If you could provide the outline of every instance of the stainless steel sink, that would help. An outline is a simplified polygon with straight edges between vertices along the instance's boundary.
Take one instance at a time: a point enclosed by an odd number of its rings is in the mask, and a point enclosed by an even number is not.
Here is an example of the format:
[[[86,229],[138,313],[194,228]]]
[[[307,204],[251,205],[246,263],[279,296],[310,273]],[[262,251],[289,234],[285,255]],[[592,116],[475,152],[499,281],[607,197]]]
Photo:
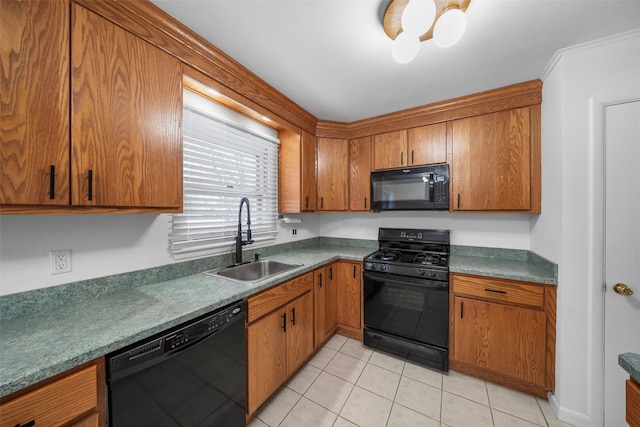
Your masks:
[[[239,282],[248,284],[260,281],[289,270],[302,266],[301,264],[292,264],[271,260],[259,260],[235,266],[228,267],[220,269],[206,271],[205,274],[215,275]]]

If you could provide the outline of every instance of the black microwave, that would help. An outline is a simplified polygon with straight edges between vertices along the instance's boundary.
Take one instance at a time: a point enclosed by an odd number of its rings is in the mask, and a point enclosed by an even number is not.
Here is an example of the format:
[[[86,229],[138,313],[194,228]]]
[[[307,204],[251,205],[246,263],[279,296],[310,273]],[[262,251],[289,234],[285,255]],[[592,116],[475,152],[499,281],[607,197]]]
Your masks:
[[[449,210],[449,165],[445,164],[379,171],[371,172],[371,207],[373,211],[400,210]]]

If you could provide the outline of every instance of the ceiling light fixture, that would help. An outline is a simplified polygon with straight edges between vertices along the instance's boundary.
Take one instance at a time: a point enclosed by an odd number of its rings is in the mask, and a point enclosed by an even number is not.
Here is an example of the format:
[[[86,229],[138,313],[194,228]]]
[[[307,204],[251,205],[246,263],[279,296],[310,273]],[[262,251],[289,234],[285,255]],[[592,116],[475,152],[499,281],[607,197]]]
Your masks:
[[[385,32],[394,42],[392,48],[392,54],[395,60],[400,63],[407,63],[413,60],[419,51],[420,42],[433,38],[435,44],[440,47],[448,47],[453,45],[461,39],[466,29],[466,17],[464,13],[472,0],[391,0],[384,13],[383,24]]]

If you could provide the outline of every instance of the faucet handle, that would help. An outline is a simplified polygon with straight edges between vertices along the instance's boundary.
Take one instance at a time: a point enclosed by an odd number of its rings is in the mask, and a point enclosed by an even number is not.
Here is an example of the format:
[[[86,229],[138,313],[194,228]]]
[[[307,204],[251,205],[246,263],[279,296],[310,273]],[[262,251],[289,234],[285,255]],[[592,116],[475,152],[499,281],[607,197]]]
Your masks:
[[[259,253],[255,253],[254,256],[254,261],[259,261],[261,255]]]

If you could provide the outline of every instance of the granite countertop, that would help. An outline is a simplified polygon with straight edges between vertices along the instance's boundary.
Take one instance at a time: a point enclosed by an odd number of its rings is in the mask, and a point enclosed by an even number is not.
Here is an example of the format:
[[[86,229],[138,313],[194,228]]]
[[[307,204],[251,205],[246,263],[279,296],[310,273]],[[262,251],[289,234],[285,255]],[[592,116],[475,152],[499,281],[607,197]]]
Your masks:
[[[621,367],[627,371],[630,375],[636,382],[640,383],[640,354],[634,353],[623,353],[618,356],[618,362]]]
[[[183,269],[171,274],[183,276],[166,279],[166,274],[157,271],[126,273],[115,279],[111,277],[86,284],[93,294],[83,294],[77,290],[82,287],[69,285],[0,297],[1,315],[0,334],[3,344],[0,348],[0,396],[5,396],[20,389],[126,346],[321,266],[336,259],[361,260],[376,249],[378,242],[353,240],[353,245],[343,243],[352,239],[316,238],[315,243],[298,246],[288,246],[280,252],[263,247],[264,258],[303,265],[255,284],[244,284],[200,273],[210,268],[200,263],[190,264],[189,269],[198,273],[184,274],[184,266],[168,266],[160,269]],[[550,267],[555,265],[526,251],[501,251],[452,246],[450,270],[454,272],[509,278],[542,283],[557,283],[557,269]],[[42,305],[41,300],[56,300],[54,304]],[[228,262],[228,256],[221,259],[215,262]]]

